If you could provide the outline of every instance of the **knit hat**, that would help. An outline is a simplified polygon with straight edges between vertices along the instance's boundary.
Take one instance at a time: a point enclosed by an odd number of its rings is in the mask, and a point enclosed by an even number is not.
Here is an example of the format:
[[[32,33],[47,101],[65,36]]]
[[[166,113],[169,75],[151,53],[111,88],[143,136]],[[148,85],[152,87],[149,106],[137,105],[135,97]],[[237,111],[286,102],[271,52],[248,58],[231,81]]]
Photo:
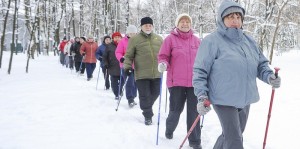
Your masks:
[[[84,37],[79,37],[82,39],[85,41],[86,41],[86,38]]]
[[[152,24],[153,26],[153,20],[149,17],[145,17],[141,19],[141,26],[145,24]]]
[[[131,33],[137,33],[137,29],[136,26],[132,25],[129,25],[126,30],[126,34]]]
[[[94,39],[93,35],[89,34],[87,37],[87,39]]]
[[[190,14],[185,13],[181,13],[183,14],[178,15],[175,22],[175,26],[177,27],[180,21],[183,17],[187,17],[192,25],[192,20],[190,16],[188,15]]]
[[[232,6],[230,7],[229,7],[223,11],[222,16],[221,14],[222,19],[228,15],[232,13],[236,13],[234,12],[239,13],[240,13],[241,17],[244,18],[244,13],[243,9],[237,6]]]
[[[105,42],[106,39],[109,38],[111,39],[111,37],[107,35],[108,36],[104,36],[103,38],[103,42]]]
[[[112,39],[114,39],[114,37],[118,36],[122,37],[123,36],[119,33],[121,32],[114,32],[112,35]]]

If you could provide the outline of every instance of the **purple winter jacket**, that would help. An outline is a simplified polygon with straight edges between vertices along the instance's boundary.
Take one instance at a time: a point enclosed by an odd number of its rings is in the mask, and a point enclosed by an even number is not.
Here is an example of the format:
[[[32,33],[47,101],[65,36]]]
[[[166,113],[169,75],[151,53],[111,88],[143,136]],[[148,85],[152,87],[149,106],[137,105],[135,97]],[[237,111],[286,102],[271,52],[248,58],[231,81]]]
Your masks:
[[[200,42],[201,42],[199,38],[194,35],[192,30],[186,33],[182,32],[179,29],[175,28],[171,31],[171,34],[167,36],[164,40],[159,52],[158,57],[158,61],[159,63],[163,62],[167,64],[167,87],[179,86],[186,87],[192,87],[192,85],[193,67],[198,48],[199,48]]]

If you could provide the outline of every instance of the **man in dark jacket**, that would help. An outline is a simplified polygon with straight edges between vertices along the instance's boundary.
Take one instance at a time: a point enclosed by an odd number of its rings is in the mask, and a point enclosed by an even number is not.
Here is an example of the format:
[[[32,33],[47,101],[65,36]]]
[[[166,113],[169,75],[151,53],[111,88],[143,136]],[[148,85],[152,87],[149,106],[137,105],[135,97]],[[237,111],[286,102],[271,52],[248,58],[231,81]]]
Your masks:
[[[100,62],[100,66],[102,69],[103,75],[104,73],[105,85],[105,89],[108,90],[110,88],[109,75],[107,72],[106,66],[105,68],[104,66],[103,55],[107,46],[111,43],[111,37],[109,36],[104,36],[102,44],[98,47],[96,53],[96,57]]]

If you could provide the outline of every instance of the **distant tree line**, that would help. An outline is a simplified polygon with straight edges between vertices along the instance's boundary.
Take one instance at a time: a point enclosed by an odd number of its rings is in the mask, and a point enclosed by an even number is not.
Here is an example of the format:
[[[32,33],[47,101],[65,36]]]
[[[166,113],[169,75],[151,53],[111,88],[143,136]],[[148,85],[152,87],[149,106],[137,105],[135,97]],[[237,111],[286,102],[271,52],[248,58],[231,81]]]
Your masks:
[[[209,33],[216,29],[216,21],[217,9],[222,0],[1,0],[0,3],[0,27],[1,35],[0,68],[2,64],[2,57],[4,48],[11,50],[11,62],[15,53],[17,54],[15,46],[19,42],[28,56],[26,67],[26,72],[28,72],[29,60],[34,58],[42,53],[48,56],[50,51],[53,51],[63,37],[72,38],[79,36],[85,36],[91,33],[99,42],[104,35],[108,35],[116,31],[124,33],[128,24],[139,26],[141,17],[149,16],[153,18],[154,22],[155,32],[161,34],[168,34],[173,27],[177,15],[184,12],[189,14],[192,18],[194,31],[201,39],[204,33]],[[242,5],[246,11],[243,28],[245,32],[254,36],[260,47],[263,51],[267,53],[271,63],[274,51],[280,53],[288,50],[294,47],[298,44],[300,32],[299,30],[300,18],[299,0],[234,0]],[[55,51],[53,55],[58,55]],[[10,73],[10,67],[7,73]]]

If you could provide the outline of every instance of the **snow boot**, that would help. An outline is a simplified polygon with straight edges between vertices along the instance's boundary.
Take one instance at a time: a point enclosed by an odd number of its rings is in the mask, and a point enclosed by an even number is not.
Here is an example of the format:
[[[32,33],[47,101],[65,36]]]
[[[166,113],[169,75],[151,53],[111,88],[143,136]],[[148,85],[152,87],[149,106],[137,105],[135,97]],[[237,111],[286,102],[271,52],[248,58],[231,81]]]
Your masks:
[[[152,118],[145,118],[145,125],[151,125],[152,123]]]
[[[194,149],[202,149],[202,146],[197,144],[190,144],[188,145]]]
[[[172,139],[173,137],[173,133],[165,132],[165,137],[168,139]]]
[[[128,104],[131,109],[133,107],[138,104],[133,100],[135,99],[128,99]]]

